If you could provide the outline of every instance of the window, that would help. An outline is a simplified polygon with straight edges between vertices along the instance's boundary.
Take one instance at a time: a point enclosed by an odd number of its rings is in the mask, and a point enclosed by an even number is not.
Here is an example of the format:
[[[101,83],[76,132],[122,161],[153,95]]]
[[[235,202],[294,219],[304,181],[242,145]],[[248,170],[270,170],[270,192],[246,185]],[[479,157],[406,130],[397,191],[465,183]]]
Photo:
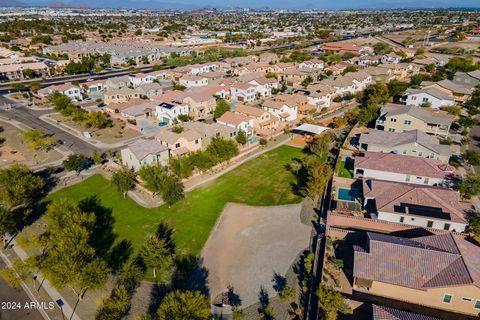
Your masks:
[[[388,131],[391,132],[395,132],[395,128],[389,128]]]
[[[404,217],[400,217],[400,223],[403,223],[404,221]]]
[[[462,301],[466,301],[471,302],[472,300],[472,298],[466,297],[462,297]]]
[[[445,230],[449,230],[451,226],[450,224],[446,223],[445,222],[444,229]]]
[[[198,138],[196,141],[195,139],[195,144],[198,144],[199,142]]]
[[[419,151],[418,156],[421,157],[423,153],[421,151],[420,153]]]
[[[175,146],[175,148],[179,148],[180,147],[180,143],[176,143]]]
[[[476,309],[480,309],[480,300],[476,300],[474,307]]]
[[[428,228],[432,228],[433,226],[433,221],[427,221],[427,226]]]
[[[422,100],[423,103],[424,101],[424,103],[429,101],[430,100],[426,97],[425,96]]]
[[[407,175],[405,181],[409,182],[411,177],[409,176],[411,175]]]
[[[393,122],[397,122],[397,119],[395,118],[391,118],[390,121]]]
[[[450,294],[445,294],[443,298],[443,303],[447,303],[447,304],[451,303],[453,296]]]
[[[424,180],[424,184],[429,184],[429,179],[427,176]]]
[[[411,125],[411,120],[404,120],[404,124],[407,125]]]

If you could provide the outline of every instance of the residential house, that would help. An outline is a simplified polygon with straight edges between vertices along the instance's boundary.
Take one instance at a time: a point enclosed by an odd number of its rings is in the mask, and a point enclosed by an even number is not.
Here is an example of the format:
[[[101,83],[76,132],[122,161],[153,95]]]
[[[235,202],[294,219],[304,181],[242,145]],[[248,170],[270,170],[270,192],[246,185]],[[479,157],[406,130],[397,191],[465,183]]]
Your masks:
[[[380,82],[387,83],[395,79],[395,75],[393,70],[389,67],[383,66],[376,66],[374,67],[372,66],[365,69],[364,68],[364,72],[367,72],[375,82]]]
[[[244,131],[247,136],[252,136],[254,133],[254,118],[240,113],[236,113],[229,111],[227,111],[220,117],[215,120],[219,124],[227,126],[234,128],[239,131],[241,130]]]
[[[259,107],[255,107],[246,105],[238,105],[233,112],[238,114],[242,114],[249,117],[253,117],[253,127],[255,130],[257,135],[269,136],[278,128],[279,124],[279,119],[275,116]]]
[[[444,111],[420,107],[387,103],[381,108],[380,115],[376,122],[376,129],[392,132],[401,132],[415,130],[419,130],[426,133],[443,137],[448,137],[450,127],[455,117]]]
[[[81,86],[86,94],[98,94],[102,92],[105,89],[106,85],[104,80],[96,80],[98,81],[94,81],[86,82],[82,83]]]
[[[373,218],[386,221],[401,223],[414,226],[459,232],[463,232],[468,224],[467,218],[471,214],[473,207],[470,203],[461,199],[459,193],[453,190],[441,187],[436,187],[430,186],[370,179],[363,179],[363,187],[364,207],[368,214]]]
[[[40,97],[48,97],[51,93],[56,92],[58,92],[65,95],[71,99],[69,100],[75,101],[79,101],[83,100],[83,96],[82,96],[80,87],[77,86],[70,83],[64,83],[66,84],[56,85],[52,85],[45,88],[41,89],[37,92]]]
[[[49,67],[45,63],[41,62],[31,62],[29,63],[17,63],[0,65],[0,79],[17,80],[21,80],[27,78],[25,70],[31,70],[35,76],[44,77],[50,74]]]
[[[157,117],[155,112],[157,103],[154,101],[148,101],[144,100],[139,102],[138,102],[120,110],[120,115],[125,119],[130,120],[134,120],[135,122],[148,119],[152,120]]]
[[[360,66],[365,66],[378,65],[382,60],[382,56],[378,55],[373,55],[375,56],[363,56],[357,57],[356,65],[357,64]]]
[[[199,73],[198,76],[205,78],[207,78],[209,84],[213,84],[218,82],[217,80],[221,79],[222,77],[222,73],[219,71],[215,71],[213,72]]]
[[[183,124],[183,127],[189,130],[193,130],[200,134],[202,141],[202,147],[205,148],[209,145],[212,139],[215,138],[234,139],[238,133],[237,129],[217,123],[212,123],[210,124],[205,122],[195,121],[190,121]]]
[[[127,101],[134,98],[140,98],[140,93],[132,89],[127,87],[123,87],[122,89],[109,89],[103,93],[103,99],[105,104],[126,102]]]
[[[390,54],[386,54],[381,57],[381,63],[386,64],[399,64],[402,59],[400,56],[394,53],[388,53]]]
[[[324,63],[322,60],[312,59],[314,60],[309,60],[301,62],[298,64],[298,68],[301,69],[305,69],[322,70],[324,67]]]
[[[305,92],[307,96],[308,102],[310,104],[317,106],[317,109],[320,110],[323,108],[329,108],[331,104],[333,98],[336,93],[336,89],[330,86],[322,84],[313,84],[315,85],[310,85],[306,88]]]
[[[197,131],[193,130],[189,130],[184,128],[179,130],[179,132],[173,132],[171,128],[162,127],[155,135],[155,139],[162,143],[162,144],[170,149],[171,155],[177,156],[181,156],[187,153],[196,151],[202,149],[202,137]]]
[[[368,295],[390,299],[434,309],[442,310],[477,317],[480,309],[480,273],[478,268],[480,253],[480,248],[462,237],[449,233],[410,238],[401,238],[395,236],[368,232],[362,244],[354,246],[353,263],[353,290]],[[412,317],[404,319],[412,319],[425,320],[421,317]],[[377,319],[383,320],[396,318],[386,317]]]
[[[474,70],[476,71],[466,72],[457,72],[455,73],[453,81],[458,84],[463,85],[472,89],[479,85],[480,85],[480,70]]]
[[[253,84],[242,82],[236,82],[238,83],[234,83],[231,87],[231,96],[232,100],[242,102],[250,102],[255,100],[256,98],[256,88],[257,86]]]
[[[359,55],[373,53],[373,48],[365,46],[358,46],[352,43],[348,42],[325,42],[327,43],[323,43],[320,47],[320,50],[324,52],[330,52],[340,54],[348,53],[352,53],[356,55]]]
[[[335,89],[335,94],[338,95],[343,96],[349,94],[354,94],[359,91],[360,91],[358,85],[354,80],[355,79],[347,75],[344,76],[340,76],[334,79],[325,79],[321,81],[320,82],[321,85],[330,87]]]
[[[146,165],[158,164],[163,166],[167,165],[170,157],[170,153],[169,148],[165,146],[156,140],[150,139],[141,139],[129,144],[127,147],[121,150],[121,157],[123,165],[135,171],[139,170],[141,166]]]
[[[456,102],[462,104],[466,102],[472,96],[473,89],[465,86],[460,85],[448,79],[445,79],[437,82],[423,81],[421,85],[423,89],[431,89],[433,88],[442,91],[448,95],[453,96]]]
[[[354,167],[355,177],[360,178],[373,179],[424,185],[437,186],[451,186],[453,180],[459,177],[455,170],[455,168],[439,160],[421,157],[402,155],[392,153],[370,152],[366,152],[361,155],[355,157]]]
[[[189,115],[195,119],[203,119],[209,117],[214,111],[216,107],[216,100],[214,96],[210,92],[198,91],[192,92],[186,92],[182,102],[189,104]]]
[[[284,101],[275,99],[276,100],[268,100],[264,101],[262,105],[262,109],[270,113],[280,119],[280,121],[287,122],[293,121],[297,119],[298,113],[298,107],[294,104],[290,105]]]
[[[130,80],[128,76],[120,76],[116,77],[109,78],[106,80],[106,84],[107,88],[112,89],[121,89],[126,87],[130,84]]]
[[[156,106],[155,111],[156,117],[162,122],[168,124],[172,124],[180,115],[184,115],[189,116],[189,105],[181,102],[173,101],[160,101]]]
[[[360,134],[359,143],[359,149],[365,151],[391,153],[413,156],[435,159],[439,160],[447,164],[452,154],[451,148],[447,145],[440,144],[438,139],[419,130],[415,130],[400,132],[392,132],[376,130]]]
[[[303,82],[310,76],[311,77],[312,77],[309,72],[301,71],[303,70],[293,69],[288,69],[279,73],[279,80],[287,86],[292,87],[301,87]]]
[[[439,89],[435,88],[413,89],[409,88],[406,92],[405,97],[405,101],[407,105],[420,106],[427,104],[429,104],[431,108],[436,109],[446,106],[455,106],[456,104],[455,98],[447,93]]]
[[[179,79],[179,84],[186,87],[186,88],[199,87],[208,85],[208,78],[203,77],[194,75],[185,75]]]
[[[160,70],[158,71],[154,71],[147,74],[151,76],[155,79],[158,80],[172,80],[173,78],[173,72],[170,70]]]
[[[143,84],[147,84],[154,83],[152,82],[156,79],[153,75],[149,74],[141,73],[135,73],[137,74],[128,75],[129,80],[131,84],[134,88],[139,86]]]
[[[135,88],[135,91],[138,92],[141,97],[145,97],[150,98],[155,96],[160,95],[163,93],[163,89],[161,85],[157,83],[153,82],[149,83],[143,83],[139,85]]]

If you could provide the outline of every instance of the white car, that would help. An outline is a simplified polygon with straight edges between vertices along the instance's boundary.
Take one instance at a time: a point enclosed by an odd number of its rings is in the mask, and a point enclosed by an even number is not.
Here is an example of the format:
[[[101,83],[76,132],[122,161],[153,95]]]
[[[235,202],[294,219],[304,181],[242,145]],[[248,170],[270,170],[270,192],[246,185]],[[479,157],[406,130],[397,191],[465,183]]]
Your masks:
[[[93,78],[89,78],[85,81],[87,82],[91,82],[95,80]]]

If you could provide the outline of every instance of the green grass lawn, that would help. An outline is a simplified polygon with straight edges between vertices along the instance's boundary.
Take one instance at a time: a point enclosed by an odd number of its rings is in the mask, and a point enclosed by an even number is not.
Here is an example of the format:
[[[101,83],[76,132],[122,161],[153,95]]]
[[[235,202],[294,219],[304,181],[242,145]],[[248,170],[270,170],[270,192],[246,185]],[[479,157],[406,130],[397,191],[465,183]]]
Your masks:
[[[348,160],[346,161],[341,161],[340,164],[338,175],[339,177],[348,178],[353,178],[354,165],[352,160]]]
[[[104,207],[111,208],[115,219],[114,230],[118,235],[118,240],[127,239],[131,241],[134,248],[138,248],[143,244],[146,234],[154,232],[159,222],[165,220],[175,228],[175,239],[179,250],[183,253],[197,255],[205,243],[220,213],[227,202],[235,202],[262,206],[296,203],[300,201],[300,197],[292,193],[292,185],[296,180],[293,174],[286,169],[286,165],[295,158],[301,156],[303,150],[287,146],[281,146],[242,165],[205,186],[196,189],[186,195],[185,199],[177,203],[170,208],[166,205],[151,209],[143,208],[130,199],[124,199],[121,193],[116,191],[109,181],[100,175],[96,175],[80,183],[61,190],[49,196],[46,200],[52,200],[65,197],[81,200],[89,196],[96,195]]]

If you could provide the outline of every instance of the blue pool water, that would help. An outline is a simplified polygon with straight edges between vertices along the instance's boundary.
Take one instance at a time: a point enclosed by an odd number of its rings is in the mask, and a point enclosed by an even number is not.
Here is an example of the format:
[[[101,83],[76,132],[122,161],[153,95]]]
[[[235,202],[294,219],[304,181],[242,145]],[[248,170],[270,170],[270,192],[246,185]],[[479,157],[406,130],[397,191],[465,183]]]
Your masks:
[[[355,190],[349,189],[339,188],[338,191],[338,197],[337,195],[338,200],[351,201],[355,201],[358,196],[359,196],[358,191],[359,190]]]

